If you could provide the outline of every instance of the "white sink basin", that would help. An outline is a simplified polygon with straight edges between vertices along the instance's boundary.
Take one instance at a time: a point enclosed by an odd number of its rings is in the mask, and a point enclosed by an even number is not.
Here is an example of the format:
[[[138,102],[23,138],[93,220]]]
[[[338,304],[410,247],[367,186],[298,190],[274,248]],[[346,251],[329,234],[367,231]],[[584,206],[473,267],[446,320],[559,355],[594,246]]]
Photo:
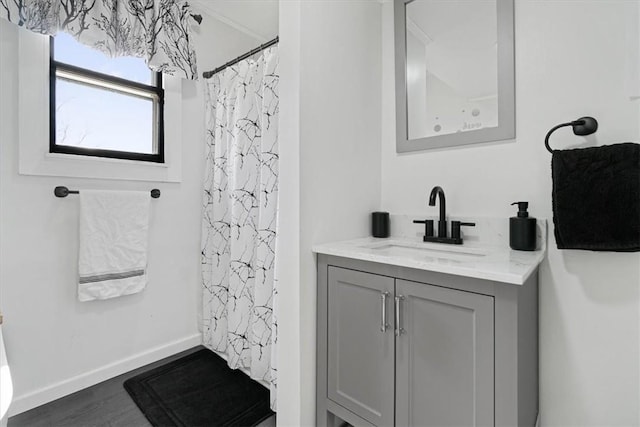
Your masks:
[[[470,259],[484,257],[488,254],[483,249],[477,248],[472,248],[442,244],[437,244],[429,243],[388,241],[386,242],[377,242],[361,246],[361,247],[374,250],[392,256],[418,256],[423,255],[436,258],[451,259],[457,259],[461,258]]]

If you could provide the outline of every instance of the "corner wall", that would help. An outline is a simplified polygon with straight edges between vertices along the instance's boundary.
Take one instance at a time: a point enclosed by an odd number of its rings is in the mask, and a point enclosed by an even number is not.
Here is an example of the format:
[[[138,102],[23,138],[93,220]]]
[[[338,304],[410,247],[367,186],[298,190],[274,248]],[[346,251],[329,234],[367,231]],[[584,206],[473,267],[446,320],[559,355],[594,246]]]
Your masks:
[[[552,146],[559,148],[640,140],[640,100],[629,100],[638,84],[640,3],[633,1],[540,1],[516,0],[515,14],[516,42],[516,104],[517,140],[449,149],[400,154],[395,153],[395,111],[392,2],[383,4],[382,210],[400,213],[432,212],[427,205],[428,193],[433,186],[441,185],[447,193],[447,206],[451,216],[495,216],[507,218],[515,213],[509,203],[528,199],[533,217],[549,219],[552,229],[550,155],[544,148],[544,136],[553,125],[590,114],[599,120],[600,130],[585,141],[564,130],[554,134]],[[548,258],[541,267],[539,295],[540,305],[540,420],[542,426],[627,426],[640,424],[640,254],[557,250],[551,228]]]
[[[18,175],[18,71],[18,31],[25,31],[0,19],[0,308],[4,315],[3,333],[13,378],[14,400],[9,413],[13,415],[143,365],[199,344],[201,340],[196,321],[196,312],[200,287],[200,235],[201,189],[204,146],[204,132],[201,91],[194,82],[182,82],[182,105],[177,107],[182,115],[182,182],[178,184]],[[148,287],[141,293],[103,301],[78,302],[76,294],[78,255],[78,198],[73,196],[62,199],[53,196],[53,187],[63,184],[73,189],[107,189],[140,190],[159,188],[163,195],[152,203],[149,250]],[[33,117],[33,126],[46,126]],[[180,142],[168,140],[168,144]]]
[[[182,81],[182,101],[175,109],[181,114],[182,128],[179,140],[165,139],[165,144],[179,144],[182,151],[182,181],[178,183],[144,182],[18,175],[18,167],[18,64],[18,31],[18,27],[0,19],[0,309],[6,317],[3,332],[14,383],[14,401],[10,409],[12,415],[201,343],[201,307],[200,245],[202,185],[204,161],[204,120],[203,81],[194,82]],[[139,190],[157,187],[163,192],[161,198],[152,202],[149,250],[149,284],[142,293],[110,300],[79,303],[76,296],[78,233],[78,198],[57,199],[53,195],[53,187],[66,184],[70,188]],[[204,20],[193,32],[200,72],[213,69],[258,45],[259,41],[202,12]],[[33,126],[47,126],[32,117]]]
[[[380,200],[380,105],[381,57],[380,36],[381,8],[379,2],[368,0],[344,1],[314,1],[280,2],[281,102],[280,130],[281,174],[281,243],[300,249],[294,257],[283,256],[282,268],[286,268],[285,276],[279,275],[279,365],[293,368],[285,374],[280,368],[278,425],[295,426],[315,426],[316,264],[311,245],[324,242],[365,236],[369,234],[369,213],[378,209]],[[285,206],[299,206],[299,212],[284,212]]]

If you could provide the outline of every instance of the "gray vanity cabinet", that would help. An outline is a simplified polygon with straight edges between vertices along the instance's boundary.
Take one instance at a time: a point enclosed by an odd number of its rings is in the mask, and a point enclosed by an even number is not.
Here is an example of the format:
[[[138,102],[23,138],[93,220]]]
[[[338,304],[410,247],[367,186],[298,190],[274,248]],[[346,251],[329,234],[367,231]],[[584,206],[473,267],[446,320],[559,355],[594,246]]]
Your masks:
[[[493,298],[489,296],[408,281],[396,280],[397,316],[400,330],[396,342],[396,426],[456,426],[493,425]]]
[[[340,268],[328,267],[328,313],[327,370],[328,398],[375,425],[382,426],[444,426],[493,425],[493,394],[482,391],[493,390],[493,297]]]
[[[339,427],[345,421],[354,426],[535,426],[537,412],[537,271],[522,286],[319,254],[318,266],[317,426]]]
[[[393,425],[394,409],[393,385],[394,381],[394,341],[393,326],[383,327],[381,323],[383,304],[390,307],[394,291],[394,282],[392,278],[339,268],[329,268],[328,294],[329,298],[328,311],[328,395],[330,399],[364,418],[375,425],[388,426]]]

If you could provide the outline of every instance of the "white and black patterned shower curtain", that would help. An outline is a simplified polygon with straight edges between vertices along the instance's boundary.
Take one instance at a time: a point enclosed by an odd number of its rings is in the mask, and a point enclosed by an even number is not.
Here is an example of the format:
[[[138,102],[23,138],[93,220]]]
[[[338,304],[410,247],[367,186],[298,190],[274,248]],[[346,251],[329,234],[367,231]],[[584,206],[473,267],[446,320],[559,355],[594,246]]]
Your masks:
[[[278,166],[278,60],[277,47],[270,47],[258,57],[245,60],[222,71],[206,81],[206,158],[203,207],[202,248],[203,314],[203,341],[206,346],[226,357],[231,368],[248,368],[252,377],[269,383],[271,390],[271,405],[275,411],[276,381],[275,353],[277,338],[274,310],[277,293],[275,274],[277,258]]]

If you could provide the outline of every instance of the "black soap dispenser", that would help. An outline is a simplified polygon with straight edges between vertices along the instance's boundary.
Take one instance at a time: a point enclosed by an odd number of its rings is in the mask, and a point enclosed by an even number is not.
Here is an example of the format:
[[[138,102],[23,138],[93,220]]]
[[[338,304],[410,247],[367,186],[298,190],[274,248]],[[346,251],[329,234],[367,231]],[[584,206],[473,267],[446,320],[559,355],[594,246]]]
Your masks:
[[[510,247],[515,250],[532,251],[536,249],[536,219],[529,216],[527,211],[528,207],[528,202],[513,202],[511,205],[518,205],[519,210],[516,217],[510,217]]]

